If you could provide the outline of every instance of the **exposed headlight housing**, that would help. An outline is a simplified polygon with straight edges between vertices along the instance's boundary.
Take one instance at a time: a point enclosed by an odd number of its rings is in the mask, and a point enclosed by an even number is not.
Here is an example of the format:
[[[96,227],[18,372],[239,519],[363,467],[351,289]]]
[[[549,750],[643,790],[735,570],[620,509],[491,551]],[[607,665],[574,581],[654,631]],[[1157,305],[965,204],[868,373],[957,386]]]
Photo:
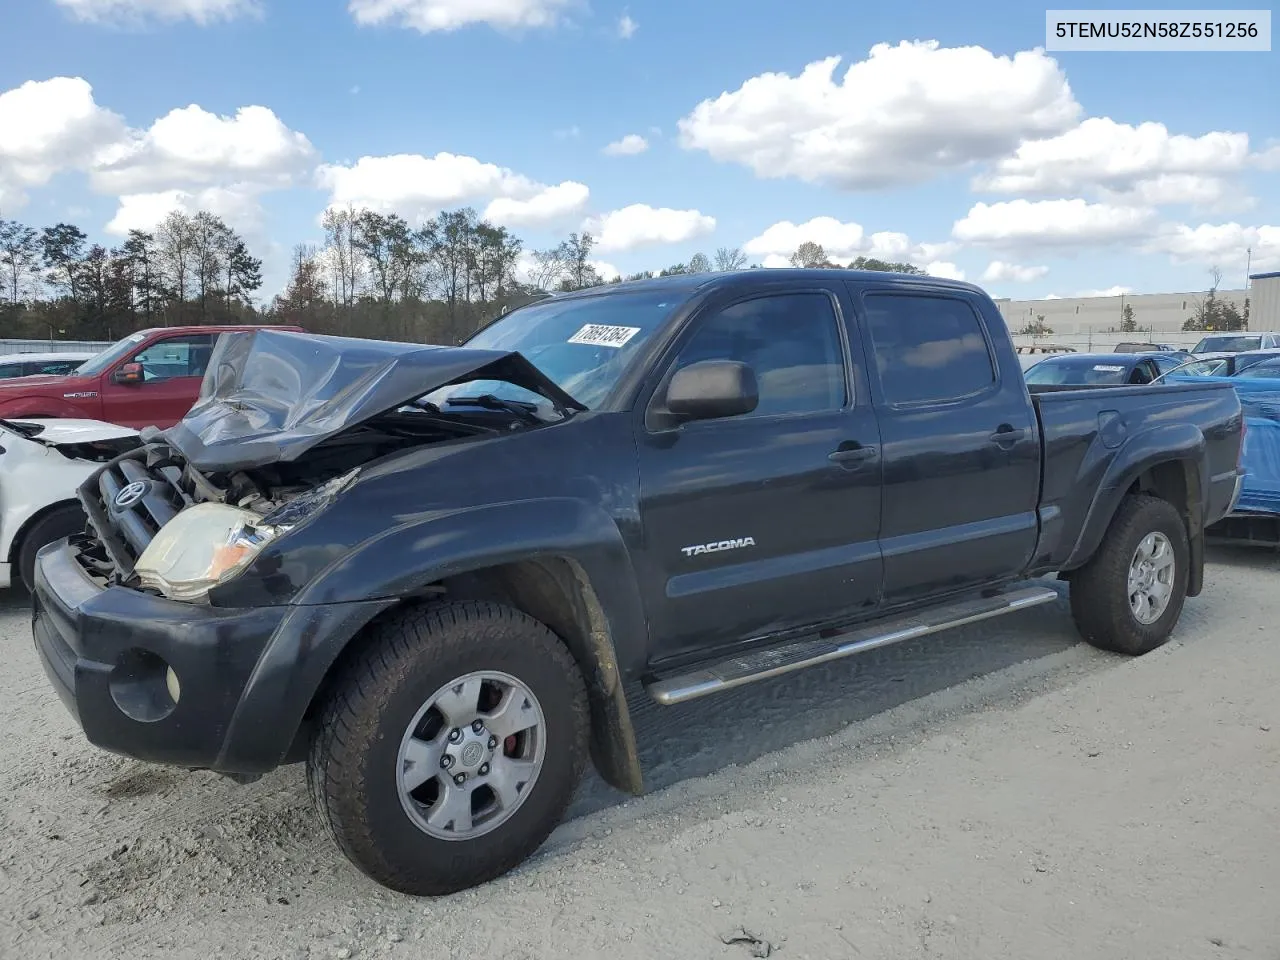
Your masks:
[[[264,525],[260,516],[250,511],[224,504],[210,502],[196,505],[181,512],[161,529],[142,553],[135,566],[135,571],[143,585],[158,590],[168,598],[178,600],[197,600],[205,598],[212,587],[239,574],[268,543],[279,535],[280,529]]]
[[[355,479],[358,468],[290,501],[264,517],[249,510],[226,504],[210,502],[198,504],[180,512],[157,533],[135,564],[135,572],[143,586],[157,590],[170,599],[188,601],[204,601],[213,587],[230,580],[245,570],[266,546],[325,506]]]

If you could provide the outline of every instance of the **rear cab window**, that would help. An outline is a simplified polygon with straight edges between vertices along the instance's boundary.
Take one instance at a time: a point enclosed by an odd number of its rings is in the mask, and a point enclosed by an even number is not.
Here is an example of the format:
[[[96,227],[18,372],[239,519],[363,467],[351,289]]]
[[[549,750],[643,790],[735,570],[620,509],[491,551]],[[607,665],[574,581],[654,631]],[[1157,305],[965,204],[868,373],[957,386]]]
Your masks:
[[[973,306],[966,299],[940,294],[873,292],[862,295],[865,321],[872,343],[883,400],[889,405],[935,403],[962,400],[988,391],[997,383],[997,368],[984,327]]]

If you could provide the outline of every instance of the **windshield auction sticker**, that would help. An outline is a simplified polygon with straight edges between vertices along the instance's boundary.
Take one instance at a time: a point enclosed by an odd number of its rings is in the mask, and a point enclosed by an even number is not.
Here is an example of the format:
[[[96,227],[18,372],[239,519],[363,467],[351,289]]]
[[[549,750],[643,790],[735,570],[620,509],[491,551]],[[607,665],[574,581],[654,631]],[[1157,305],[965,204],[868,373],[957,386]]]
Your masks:
[[[586,324],[572,336],[568,339],[568,343],[597,345],[619,348],[623,346],[640,332],[640,328],[597,324]]]

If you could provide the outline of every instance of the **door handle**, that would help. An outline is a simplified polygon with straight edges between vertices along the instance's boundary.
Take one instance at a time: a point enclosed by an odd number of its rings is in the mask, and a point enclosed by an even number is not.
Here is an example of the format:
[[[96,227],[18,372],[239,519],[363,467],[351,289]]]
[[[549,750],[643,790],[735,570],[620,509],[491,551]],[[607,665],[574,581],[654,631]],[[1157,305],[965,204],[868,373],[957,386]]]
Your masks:
[[[1014,428],[1007,425],[1003,425],[990,435],[990,440],[1001,445],[1010,444],[1021,440],[1025,438],[1027,431],[1021,428]]]
[[[834,451],[828,455],[830,461],[843,465],[853,465],[874,458],[877,454],[877,448],[873,446],[865,446],[854,441],[843,443]]]

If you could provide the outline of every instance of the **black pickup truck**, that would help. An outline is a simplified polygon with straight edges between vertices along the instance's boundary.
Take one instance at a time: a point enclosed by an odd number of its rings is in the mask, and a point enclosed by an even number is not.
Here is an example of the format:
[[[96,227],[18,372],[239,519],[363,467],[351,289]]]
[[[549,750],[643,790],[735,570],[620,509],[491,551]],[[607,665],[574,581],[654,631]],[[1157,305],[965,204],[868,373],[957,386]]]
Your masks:
[[[1202,583],[1204,528],[1230,511],[1240,483],[1241,408],[1229,384],[1027,389],[1001,314],[978,287],[939,279],[851,271],[755,270],[626,283],[547,299],[510,312],[456,348],[260,332],[221,337],[197,402],[184,420],[103,466],[80,489],[89,527],[39,553],[34,594],[33,635],[53,684],[94,744],[137,758],[247,778],[302,759],[322,817],[346,856],[377,881],[406,893],[443,894],[496,877],[534,852],[561,818],[589,756],[607,782],[633,793],[643,789],[625,691],[637,688],[670,705],[784,672],[1055,600],[1047,574],[1070,581],[1071,610],[1085,639],[1134,656],[1161,645]]]

